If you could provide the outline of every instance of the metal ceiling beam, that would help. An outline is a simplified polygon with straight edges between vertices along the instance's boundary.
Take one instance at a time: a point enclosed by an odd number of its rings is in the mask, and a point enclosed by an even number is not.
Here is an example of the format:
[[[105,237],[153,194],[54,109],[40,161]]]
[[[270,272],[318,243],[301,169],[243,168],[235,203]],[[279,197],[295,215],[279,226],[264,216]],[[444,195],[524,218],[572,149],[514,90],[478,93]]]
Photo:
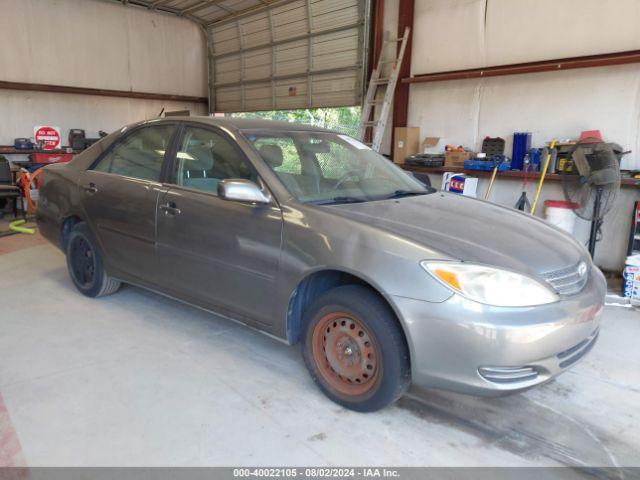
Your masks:
[[[228,13],[212,21],[208,21],[186,10],[190,10],[192,7],[185,9],[176,8],[168,5],[172,0],[157,0],[153,1],[147,0],[100,0],[112,3],[116,3],[125,6],[135,6],[145,8],[153,11],[157,11],[184,17],[195,22],[204,27],[211,23],[230,18],[242,11],[237,11],[225,6],[218,4],[226,0],[212,0],[211,4]],[[265,0],[255,0],[261,2],[255,7],[262,7]],[[203,8],[207,6],[206,4]]]
[[[133,6],[174,15],[178,16],[182,16],[196,23],[202,27],[204,27],[206,22],[201,18],[189,14],[183,15],[181,14],[179,9],[163,5],[172,0],[156,0],[156,2],[152,2],[145,0],[101,0],[110,3],[115,3],[122,6]]]
[[[402,83],[414,83],[443,81],[465,79],[495,77],[499,76],[536,73],[584,68],[612,66],[640,63],[640,50],[627,51],[576,57],[521,63],[453,71],[448,71],[414,75],[402,79]]]
[[[257,13],[271,7],[283,5],[293,2],[297,0],[256,0],[259,4],[240,10],[235,10],[222,4],[225,0],[203,0],[197,4],[187,8],[179,8],[167,5],[173,0],[100,0],[127,6],[137,6],[168,13],[187,18],[203,26],[208,27],[229,21],[236,20],[250,14]],[[197,12],[209,6],[214,6],[228,13],[227,14],[208,21],[198,16]]]
[[[204,0],[199,3],[191,7],[181,10],[184,14],[191,13],[202,10],[208,7],[213,6],[217,7],[230,13],[235,13],[235,11],[224,6],[219,4],[227,0]]]
[[[288,4],[298,0],[259,0],[261,3],[252,7],[249,7],[218,19],[216,19],[205,24],[208,27],[210,27],[238,19],[251,14],[258,13],[272,7]]]
[[[150,4],[150,8],[155,8],[159,6],[164,5],[170,2],[172,0],[156,0]]]
[[[53,93],[84,95],[127,98],[153,100],[198,103],[207,103],[207,98],[203,97],[171,94],[147,92],[140,92],[124,90],[116,90],[69,86],[61,85],[0,81],[0,90],[11,90]]]

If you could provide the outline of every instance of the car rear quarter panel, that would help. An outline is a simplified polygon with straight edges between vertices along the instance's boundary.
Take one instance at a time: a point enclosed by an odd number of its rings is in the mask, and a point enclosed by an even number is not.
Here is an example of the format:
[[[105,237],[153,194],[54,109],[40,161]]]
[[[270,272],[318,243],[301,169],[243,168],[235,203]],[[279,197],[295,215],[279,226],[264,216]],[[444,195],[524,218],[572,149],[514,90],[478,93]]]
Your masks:
[[[74,215],[84,220],[84,213],[81,208],[78,187],[78,180],[81,173],[92,165],[95,160],[119,137],[120,132],[115,132],[104,138],[76,156],[71,162],[63,164],[55,164],[43,167],[42,182],[36,217],[40,233],[57,247],[62,248],[61,241],[62,223],[68,218]]]
[[[61,249],[61,232],[62,224],[66,218],[75,215],[81,216],[77,201],[77,171],[64,165],[52,165],[44,168],[42,175],[42,183],[36,216],[37,223],[41,234],[51,242]]]

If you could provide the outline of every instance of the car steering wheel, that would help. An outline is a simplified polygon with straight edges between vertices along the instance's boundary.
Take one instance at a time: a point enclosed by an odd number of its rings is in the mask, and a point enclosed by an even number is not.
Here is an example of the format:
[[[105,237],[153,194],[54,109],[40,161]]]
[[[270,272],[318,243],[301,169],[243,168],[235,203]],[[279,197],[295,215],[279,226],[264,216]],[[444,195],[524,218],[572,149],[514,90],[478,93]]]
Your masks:
[[[338,180],[334,186],[332,190],[333,191],[337,191],[342,185],[345,181],[354,176],[356,176],[360,179],[361,172],[356,170],[351,170],[342,175]]]

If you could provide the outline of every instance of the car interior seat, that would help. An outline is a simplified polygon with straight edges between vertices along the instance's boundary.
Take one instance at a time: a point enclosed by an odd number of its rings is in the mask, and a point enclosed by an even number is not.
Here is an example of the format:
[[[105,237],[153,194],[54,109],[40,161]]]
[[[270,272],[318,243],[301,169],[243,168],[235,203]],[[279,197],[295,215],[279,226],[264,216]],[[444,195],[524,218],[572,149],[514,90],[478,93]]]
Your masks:
[[[217,160],[211,147],[203,142],[194,143],[189,143],[188,150],[181,160],[183,165],[182,180],[182,184],[185,186],[209,192],[217,192],[217,188],[220,178],[226,178],[225,172],[217,171]]]
[[[318,193],[318,179],[311,175],[295,174],[276,170],[284,163],[284,157],[282,149],[279,145],[266,144],[259,147],[259,152],[262,158],[271,166],[290,192],[296,195],[305,196],[314,193]]]

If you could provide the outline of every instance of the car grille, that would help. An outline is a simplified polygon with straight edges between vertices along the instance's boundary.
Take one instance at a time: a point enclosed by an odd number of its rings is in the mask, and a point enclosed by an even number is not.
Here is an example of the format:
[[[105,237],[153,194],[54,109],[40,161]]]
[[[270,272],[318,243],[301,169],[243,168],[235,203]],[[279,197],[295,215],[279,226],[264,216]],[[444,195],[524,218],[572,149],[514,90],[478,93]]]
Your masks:
[[[587,262],[580,262],[573,266],[545,273],[541,275],[555,290],[559,295],[572,295],[581,291],[586,284],[589,276],[589,268]],[[580,269],[581,265],[585,266],[583,275],[581,275]]]
[[[589,337],[572,347],[558,354],[557,357],[560,361],[559,366],[564,369],[574,364],[590,351],[596,342],[600,331],[596,328]]]

